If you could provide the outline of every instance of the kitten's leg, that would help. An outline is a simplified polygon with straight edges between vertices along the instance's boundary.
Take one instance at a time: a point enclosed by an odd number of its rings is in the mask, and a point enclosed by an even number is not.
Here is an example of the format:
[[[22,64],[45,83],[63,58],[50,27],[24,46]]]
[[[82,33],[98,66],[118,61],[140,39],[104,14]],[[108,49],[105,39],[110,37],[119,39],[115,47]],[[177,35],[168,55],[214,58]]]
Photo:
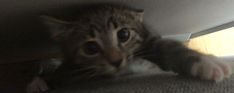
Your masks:
[[[191,69],[191,74],[194,76],[198,76],[203,79],[219,81],[223,80],[225,78],[229,78],[232,73],[231,62],[226,62],[212,55],[204,55],[204,56],[200,58],[202,59],[201,62],[195,63],[193,65]]]
[[[47,84],[47,82],[46,82],[44,77],[46,77],[53,73],[61,64],[62,63],[60,59],[47,59],[49,60],[44,60],[40,62],[39,62],[38,66],[39,66],[38,70],[39,70],[35,76],[32,80],[27,86],[26,91],[28,93],[39,93],[49,90],[49,88]]]
[[[171,40],[167,40],[163,39],[159,40],[154,40],[152,39],[151,41],[147,43],[143,49],[147,52],[144,54],[149,56],[142,57],[149,60],[157,64],[164,70],[171,70],[178,73],[182,75],[185,75],[199,77],[203,79],[218,81],[222,80],[225,78],[229,77],[232,73],[232,69],[230,65],[228,65],[232,63],[225,62],[214,56],[210,55],[203,54],[193,50],[189,49],[185,46],[179,42]]]
[[[32,81],[30,81],[32,82],[28,84],[27,89],[26,88],[27,93],[38,93],[49,90],[49,86],[48,88],[47,84],[43,78],[39,77],[34,77]]]

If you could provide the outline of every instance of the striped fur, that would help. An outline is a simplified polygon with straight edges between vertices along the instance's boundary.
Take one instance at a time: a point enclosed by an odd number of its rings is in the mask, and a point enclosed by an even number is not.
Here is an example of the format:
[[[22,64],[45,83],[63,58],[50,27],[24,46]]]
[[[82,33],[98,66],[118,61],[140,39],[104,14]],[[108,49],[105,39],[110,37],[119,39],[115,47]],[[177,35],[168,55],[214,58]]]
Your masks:
[[[54,39],[58,41],[61,45],[65,54],[65,59],[66,63],[75,64],[79,64],[77,65],[84,64],[90,66],[94,66],[97,71],[102,74],[104,73],[111,74],[115,74],[118,70],[127,65],[133,57],[134,52],[136,52],[146,39],[149,35],[147,31],[142,24],[143,12],[135,9],[129,8],[125,6],[105,5],[98,5],[84,8],[78,11],[79,15],[78,15],[69,19],[68,17],[64,16],[63,17],[49,16],[46,17],[45,21]],[[84,53],[83,47],[86,42],[93,42],[97,43],[97,44],[100,49],[100,53],[94,56],[90,56]],[[117,33],[123,29],[128,31],[130,36],[126,42],[119,42]],[[116,66],[111,65],[111,61],[116,61],[121,59],[122,61],[119,67],[114,67]]]

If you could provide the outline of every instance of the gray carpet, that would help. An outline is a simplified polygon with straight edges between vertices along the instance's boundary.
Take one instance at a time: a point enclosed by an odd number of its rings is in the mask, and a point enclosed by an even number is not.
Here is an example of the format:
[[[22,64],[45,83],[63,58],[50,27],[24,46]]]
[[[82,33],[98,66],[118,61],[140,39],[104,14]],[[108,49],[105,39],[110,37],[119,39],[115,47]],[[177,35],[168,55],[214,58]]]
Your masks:
[[[231,78],[222,82],[217,83],[209,81],[205,81],[192,78],[187,78],[170,74],[161,74],[159,75],[149,76],[132,78],[116,80],[112,80],[96,81],[87,83],[79,83],[77,82],[74,84],[67,85],[66,87],[58,89],[54,91],[48,92],[51,93],[233,93],[234,91],[234,77]]]
[[[72,84],[63,85],[65,86],[65,87],[49,92],[50,93],[234,93],[234,75],[229,79],[227,79],[221,82],[216,83],[216,82],[202,80],[194,78],[188,77],[177,76],[177,75],[170,73],[161,73],[163,74],[159,74],[151,76],[137,77],[131,78],[127,78],[112,80],[107,80],[87,82],[72,82]],[[228,56],[227,57],[223,57],[221,58],[229,62],[234,62],[234,56]]]

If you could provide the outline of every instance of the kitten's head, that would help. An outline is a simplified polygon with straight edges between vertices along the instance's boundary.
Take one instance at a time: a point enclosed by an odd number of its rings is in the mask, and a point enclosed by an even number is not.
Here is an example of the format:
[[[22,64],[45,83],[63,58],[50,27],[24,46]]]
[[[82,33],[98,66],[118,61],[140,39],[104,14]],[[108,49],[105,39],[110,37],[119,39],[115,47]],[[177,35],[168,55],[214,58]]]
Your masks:
[[[55,17],[44,16],[45,22],[47,26],[48,26],[53,38],[60,43],[64,50],[65,58],[70,60],[73,63],[80,65],[84,65],[91,68],[95,68],[98,73],[105,74],[113,74],[117,72],[122,68],[127,65],[130,60],[134,57],[134,53],[142,44],[148,32],[143,28],[142,22],[143,12],[121,6],[112,6],[108,5],[106,6],[97,6],[89,8],[80,12],[78,16],[76,16],[69,20],[55,18]]]

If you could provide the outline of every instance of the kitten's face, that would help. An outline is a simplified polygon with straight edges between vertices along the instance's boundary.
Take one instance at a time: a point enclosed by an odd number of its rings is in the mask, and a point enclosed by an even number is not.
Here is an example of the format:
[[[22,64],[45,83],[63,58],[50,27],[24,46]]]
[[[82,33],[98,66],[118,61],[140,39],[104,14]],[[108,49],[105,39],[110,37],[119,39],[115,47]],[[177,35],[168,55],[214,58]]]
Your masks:
[[[53,19],[49,18],[49,25],[52,25],[50,30],[56,30],[54,35],[55,39],[61,43],[64,49],[65,53],[73,63],[80,65],[84,65],[88,68],[94,68],[98,73],[103,74],[114,74],[118,72],[122,68],[126,66],[134,56],[134,52],[139,48],[144,39],[142,35],[141,35],[143,28],[141,24],[142,14],[138,12],[127,10],[120,9],[116,9],[116,11],[113,7],[111,12],[108,10],[104,10],[100,11],[98,10],[93,13],[92,12],[84,14],[74,21],[70,22],[60,21],[62,20]],[[56,31],[61,30],[60,33]]]

